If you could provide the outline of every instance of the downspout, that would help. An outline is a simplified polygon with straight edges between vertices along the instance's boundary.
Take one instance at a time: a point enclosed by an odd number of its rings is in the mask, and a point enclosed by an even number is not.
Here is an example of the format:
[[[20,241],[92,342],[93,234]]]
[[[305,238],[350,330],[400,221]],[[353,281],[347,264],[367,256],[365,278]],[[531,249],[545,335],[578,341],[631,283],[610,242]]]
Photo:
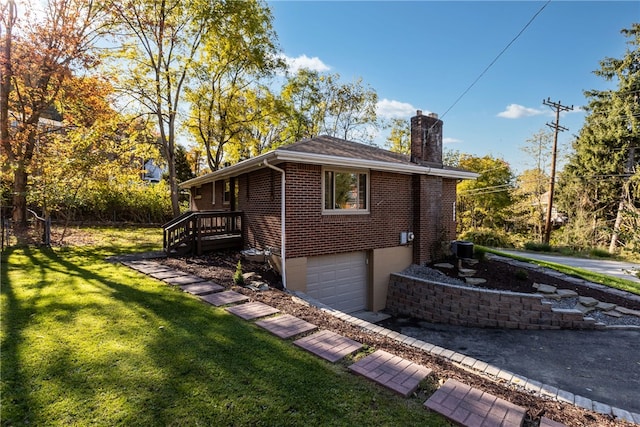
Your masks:
[[[264,159],[262,164],[268,167],[281,173],[281,249],[282,277],[283,287],[285,291],[287,289],[286,272],[286,252],[285,245],[286,247],[285,220],[285,171],[282,169],[268,163],[267,159]]]

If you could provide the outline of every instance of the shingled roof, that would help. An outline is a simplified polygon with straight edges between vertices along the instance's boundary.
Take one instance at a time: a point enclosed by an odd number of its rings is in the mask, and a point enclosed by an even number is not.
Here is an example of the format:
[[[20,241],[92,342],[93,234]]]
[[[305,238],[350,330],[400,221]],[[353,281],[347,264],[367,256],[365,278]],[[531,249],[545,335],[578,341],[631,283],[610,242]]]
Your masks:
[[[409,174],[423,174],[462,179],[474,179],[478,174],[456,168],[444,167],[440,164],[424,163],[418,164],[410,162],[410,156],[385,150],[376,146],[365,144],[328,136],[320,136],[303,140],[292,144],[283,146],[254,158],[248,159],[223,169],[192,179],[181,184],[181,188],[188,188],[212,181],[240,175],[266,166],[265,161],[273,165],[285,162],[292,162],[344,167],[355,167]]]

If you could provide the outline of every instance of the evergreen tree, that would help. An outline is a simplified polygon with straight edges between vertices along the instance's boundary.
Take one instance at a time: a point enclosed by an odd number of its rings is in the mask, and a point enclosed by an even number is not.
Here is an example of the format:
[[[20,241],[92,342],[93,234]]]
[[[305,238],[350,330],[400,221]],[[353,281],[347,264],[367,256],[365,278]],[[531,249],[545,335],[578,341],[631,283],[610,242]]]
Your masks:
[[[640,145],[640,24],[633,24],[632,28],[620,31],[630,39],[628,48],[623,58],[606,58],[600,62],[600,69],[593,72],[608,81],[618,82],[616,90],[593,90],[584,92],[590,103],[584,108],[588,113],[585,124],[573,144],[574,151],[561,176],[558,195],[558,205],[572,217],[581,219],[580,224],[591,223],[592,230],[584,230],[584,234],[597,237],[594,241],[584,243],[590,245],[605,245],[611,243],[614,249],[620,231],[624,229],[627,222],[637,216],[640,205],[638,185],[640,178],[635,165],[634,153],[638,152]],[[638,230],[627,236],[622,243],[638,242]],[[584,221],[586,215],[591,220]]]

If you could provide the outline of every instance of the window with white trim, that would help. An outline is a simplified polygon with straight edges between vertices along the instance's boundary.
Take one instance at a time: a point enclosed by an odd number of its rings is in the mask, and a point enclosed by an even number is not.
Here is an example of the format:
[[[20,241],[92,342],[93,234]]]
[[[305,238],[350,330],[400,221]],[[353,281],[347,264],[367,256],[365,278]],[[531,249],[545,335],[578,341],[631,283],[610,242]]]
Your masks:
[[[325,213],[368,212],[369,184],[369,174],[366,172],[351,170],[335,170],[325,169],[323,175],[323,210]]]

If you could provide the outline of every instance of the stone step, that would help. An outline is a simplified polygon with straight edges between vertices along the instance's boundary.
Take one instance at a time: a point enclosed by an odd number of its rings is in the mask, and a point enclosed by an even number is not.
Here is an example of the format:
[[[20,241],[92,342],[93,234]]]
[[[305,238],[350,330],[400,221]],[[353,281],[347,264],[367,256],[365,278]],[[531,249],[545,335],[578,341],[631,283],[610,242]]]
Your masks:
[[[587,307],[594,307],[598,305],[599,301],[597,299],[590,297],[586,297],[583,296],[579,297],[579,303]]]
[[[534,283],[533,286],[535,288],[541,293],[546,294],[552,294],[556,293],[557,289],[557,287],[550,285],[538,283]]]

